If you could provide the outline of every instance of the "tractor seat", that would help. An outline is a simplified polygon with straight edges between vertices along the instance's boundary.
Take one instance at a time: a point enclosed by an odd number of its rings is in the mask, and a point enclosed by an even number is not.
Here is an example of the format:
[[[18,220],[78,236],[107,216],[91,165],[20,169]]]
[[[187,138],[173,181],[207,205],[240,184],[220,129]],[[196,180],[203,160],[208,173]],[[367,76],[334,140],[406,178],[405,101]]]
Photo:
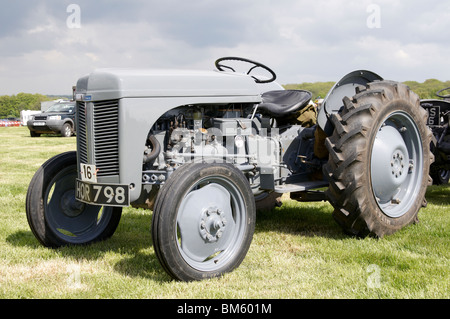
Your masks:
[[[275,90],[273,91],[269,91],[262,94],[262,103],[258,107],[259,110],[263,110],[273,117],[280,118],[292,115],[293,112],[300,110],[306,106],[309,102],[312,96],[311,92],[304,90]]]

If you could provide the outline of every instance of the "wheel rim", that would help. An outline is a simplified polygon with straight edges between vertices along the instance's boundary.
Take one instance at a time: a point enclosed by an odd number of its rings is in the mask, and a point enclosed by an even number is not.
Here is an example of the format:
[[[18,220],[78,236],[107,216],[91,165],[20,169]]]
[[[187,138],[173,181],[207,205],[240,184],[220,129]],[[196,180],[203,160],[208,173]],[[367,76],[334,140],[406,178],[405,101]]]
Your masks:
[[[201,180],[194,185],[180,203],[177,215],[177,241],[179,251],[185,261],[193,268],[200,271],[211,271],[220,268],[238,252],[245,234],[246,208],[243,197],[233,183],[221,177],[209,177]]]
[[[445,169],[441,169],[440,171],[439,169],[439,175],[441,179],[441,181],[446,183],[449,179],[450,171]]]
[[[400,217],[404,215],[415,202],[419,191],[420,191],[423,172],[423,153],[421,139],[419,131],[413,119],[405,112],[399,111],[388,116],[378,129],[374,140],[371,158],[371,182],[373,193],[378,205],[384,214],[390,217]]]
[[[103,233],[111,218],[112,212],[110,207],[105,207],[89,205],[80,202],[75,199],[75,182],[77,174],[73,167],[69,167],[59,172],[52,180],[46,190],[44,199],[45,211],[45,216],[48,226],[54,234],[68,243],[75,244],[80,244],[88,242],[97,238]]]
[[[71,135],[71,127],[67,125],[65,125],[63,129],[64,130],[64,134],[67,138],[68,137]]]

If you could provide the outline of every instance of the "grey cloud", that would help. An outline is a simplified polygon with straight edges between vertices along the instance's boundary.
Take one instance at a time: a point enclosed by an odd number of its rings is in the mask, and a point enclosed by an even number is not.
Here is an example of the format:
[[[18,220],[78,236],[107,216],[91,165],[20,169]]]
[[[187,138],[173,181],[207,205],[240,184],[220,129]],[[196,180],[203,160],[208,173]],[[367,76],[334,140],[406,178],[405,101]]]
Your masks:
[[[241,55],[265,63],[277,72],[281,83],[336,80],[345,73],[356,68],[369,68],[395,80],[423,80],[432,76],[446,81],[450,75],[450,69],[445,58],[450,50],[445,35],[450,26],[450,3],[443,1],[354,0],[326,1],[287,0],[283,1],[261,0],[231,0],[227,1],[195,0],[188,1],[178,0],[152,1],[140,0],[123,1],[115,0],[64,0],[12,1],[0,0],[0,94],[35,90],[33,83],[22,81],[18,75],[24,73],[41,78],[40,91],[45,85],[45,78],[60,79],[49,84],[45,93],[61,91],[93,68],[110,67],[212,68],[215,58],[226,55]],[[65,10],[70,3],[79,4],[81,11],[81,29],[69,29],[65,23],[69,15]],[[367,25],[368,5],[376,3],[380,8],[381,28],[370,29]],[[22,71],[12,77],[6,75],[17,73],[18,69]],[[44,68],[48,74],[40,74]]]

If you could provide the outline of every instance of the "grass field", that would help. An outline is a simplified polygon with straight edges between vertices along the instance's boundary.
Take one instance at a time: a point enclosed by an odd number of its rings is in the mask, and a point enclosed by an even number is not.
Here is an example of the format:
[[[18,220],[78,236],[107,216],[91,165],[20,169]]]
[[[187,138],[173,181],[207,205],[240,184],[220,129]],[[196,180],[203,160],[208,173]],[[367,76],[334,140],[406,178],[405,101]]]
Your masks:
[[[122,219],[112,239],[85,247],[68,247],[51,250],[40,245],[29,229],[25,214],[25,197],[28,185],[34,173],[45,160],[59,153],[75,149],[75,139],[50,136],[31,138],[26,127],[0,128],[0,299],[31,298],[225,298],[229,299],[280,298],[348,298],[363,299],[382,298],[449,299],[450,197],[450,186],[431,186],[427,192],[428,206],[419,212],[420,223],[408,227],[393,235],[378,240],[373,238],[357,239],[344,235],[331,216],[332,208],[328,203],[298,203],[287,199],[281,208],[258,214],[254,237],[249,253],[239,268],[223,277],[200,282],[183,283],[171,280],[161,268],[153,250],[150,231],[152,212],[130,208],[124,209]]]

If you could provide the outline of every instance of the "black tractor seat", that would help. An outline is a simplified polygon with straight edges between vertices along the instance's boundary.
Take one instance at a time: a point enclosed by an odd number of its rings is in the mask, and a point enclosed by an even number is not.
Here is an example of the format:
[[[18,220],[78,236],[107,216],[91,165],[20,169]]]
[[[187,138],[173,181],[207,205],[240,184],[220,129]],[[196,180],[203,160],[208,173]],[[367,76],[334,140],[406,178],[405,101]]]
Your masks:
[[[304,90],[276,90],[272,91],[269,91],[262,94],[262,103],[258,107],[259,111],[263,110],[273,117],[278,118],[282,118],[287,116],[292,115],[292,113],[302,109],[308,104],[312,96],[311,92]]]

